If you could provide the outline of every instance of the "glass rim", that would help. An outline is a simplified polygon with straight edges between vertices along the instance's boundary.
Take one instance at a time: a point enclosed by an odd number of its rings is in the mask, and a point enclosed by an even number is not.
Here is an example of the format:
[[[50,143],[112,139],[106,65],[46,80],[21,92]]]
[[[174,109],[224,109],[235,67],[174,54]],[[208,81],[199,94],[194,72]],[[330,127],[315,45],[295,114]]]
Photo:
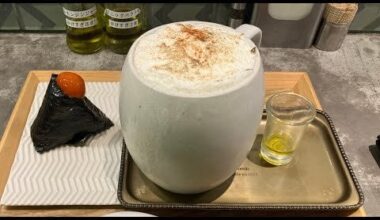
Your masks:
[[[290,125],[302,125],[310,123],[316,116],[316,108],[312,102],[310,100],[303,96],[299,94],[292,92],[280,92],[271,96],[268,100],[266,104],[266,111],[271,114],[279,120],[285,124]],[[272,102],[275,97],[281,96],[282,95],[289,95],[297,97],[305,101],[310,108],[312,113],[308,119],[300,122],[294,122],[287,120],[281,119],[277,114],[273,112],[273,109],[271,105]]]

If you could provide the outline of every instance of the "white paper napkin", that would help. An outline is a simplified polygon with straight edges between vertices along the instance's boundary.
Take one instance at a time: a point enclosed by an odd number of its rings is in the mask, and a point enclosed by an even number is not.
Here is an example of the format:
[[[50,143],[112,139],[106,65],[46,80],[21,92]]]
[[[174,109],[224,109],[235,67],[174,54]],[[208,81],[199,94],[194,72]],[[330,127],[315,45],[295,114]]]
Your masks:
[[[94,82],[86,83],[86,96],[113,121],[114,126],[106,131],[95,136],[89,141],[87,146],[79,147],[63,146],[52,150],[42,154],[36,152],[33,145],[30,134],[30,128],[35,118],[42,103],[48,83],[39,83],[31,109],[20,142],[0,204],[9,206],[34,205],[112,205],[119,204],[117,197],[117,187],[120,163],[122,144],[122,136],[120,128],[119,115],[119,82]]]

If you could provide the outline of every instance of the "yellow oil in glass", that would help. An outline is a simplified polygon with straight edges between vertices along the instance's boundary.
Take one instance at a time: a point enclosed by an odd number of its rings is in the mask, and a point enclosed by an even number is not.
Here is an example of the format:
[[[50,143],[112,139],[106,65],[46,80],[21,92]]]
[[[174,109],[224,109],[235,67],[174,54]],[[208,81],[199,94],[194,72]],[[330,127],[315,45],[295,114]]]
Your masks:
[[[293,153],[294,149],[293,144],[291,137],[285,134],[274,134],[265,140],[264,144],[271,150],[277,153],[282,155],[285,154],[289,154]]]
[[[273,164],[274,165],[281,165],[289,162],[290,161],[295,150],[295,145],[294,141],[290,135],[286,134],[285,134],[276,133],[264,138],[261,148],[261,157],[269,163]]]

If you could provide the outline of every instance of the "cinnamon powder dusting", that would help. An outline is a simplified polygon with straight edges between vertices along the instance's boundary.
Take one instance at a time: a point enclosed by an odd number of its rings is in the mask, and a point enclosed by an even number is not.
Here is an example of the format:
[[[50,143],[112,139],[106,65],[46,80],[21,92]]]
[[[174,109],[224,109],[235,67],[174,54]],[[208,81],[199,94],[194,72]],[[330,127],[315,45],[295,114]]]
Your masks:
[[[210,33],[205,30],[196,29],[191,26],[192,25],[188,25],[178,24],[182,26],[181,31],[190,35],[198,40],[202,41],[206,41],[209,37]]]
[[[157,59],[161,59],[164,64],[160,64],[153,66],[154,69],[167,72],[181,78],[193,81],[194,80],[209,80],[213,78],[213,66],[218,63],[234,62],[232,54],[237,42],[236,40],[236,36],[224,34],[221,34],[215,31],[213,32],[206,28],[196,27],[190,24],[176,24],[175,28],[168,27],[165,31],[164,37],[169,39],[158,46],[160,53],[155,55]]]

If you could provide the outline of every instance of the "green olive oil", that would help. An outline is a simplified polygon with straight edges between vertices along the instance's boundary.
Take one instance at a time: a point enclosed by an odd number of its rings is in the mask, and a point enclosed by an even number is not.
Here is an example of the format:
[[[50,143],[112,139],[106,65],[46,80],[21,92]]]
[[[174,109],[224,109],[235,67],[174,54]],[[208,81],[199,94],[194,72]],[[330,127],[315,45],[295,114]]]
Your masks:
[[[114,52],[120,54],[126,54],[133,43],[143,32],[145,28],[145,18],[144,5],[135,3],[105,3],[104,19],[106,31],[105,41],[108,48]]]
[[[69,48],[76,53],[85,54],[95,53],[103,48],[104,40],[102,26],[101,16],[99,13],[98,8],[94,3],[88,4],[81,4],[64,4],[64,13],[66,17],[66,30],[67,32],[66,41]]]

